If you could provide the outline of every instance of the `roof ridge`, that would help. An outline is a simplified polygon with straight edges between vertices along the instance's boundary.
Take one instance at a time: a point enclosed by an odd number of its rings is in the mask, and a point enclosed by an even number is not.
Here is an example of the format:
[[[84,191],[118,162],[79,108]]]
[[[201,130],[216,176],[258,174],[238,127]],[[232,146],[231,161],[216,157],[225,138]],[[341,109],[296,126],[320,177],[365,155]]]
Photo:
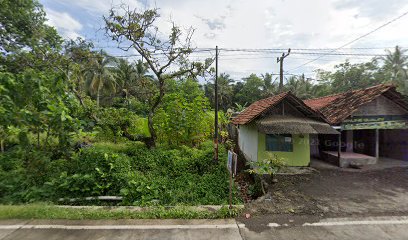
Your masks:
[[[343,93],[337,93],[328,95],[315,98],[307,99],[303,100],[306,101],[313,100],[317,100],[321,99],[335,96],[344,94],[346,92],[341,92]]]
[[[355,90],[350,90],[338,93],[328,95],[320,97],[308,99],[303,100],[305,101],[314,100],[325,99],[323,98],[333,97],[338,95],[342,95],[350,92],[354,93],[359,91],[363,91],[369,89],[376,88],[382,86],[393,87],[394,85],[390,83],[382,83],[369,87],[365,88],[353,89]]]

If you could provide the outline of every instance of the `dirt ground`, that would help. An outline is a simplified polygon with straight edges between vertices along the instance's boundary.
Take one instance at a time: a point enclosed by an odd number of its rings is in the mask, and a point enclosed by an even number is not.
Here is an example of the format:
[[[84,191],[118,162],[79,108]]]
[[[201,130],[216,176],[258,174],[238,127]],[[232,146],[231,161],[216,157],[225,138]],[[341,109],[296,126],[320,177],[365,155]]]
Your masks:
[[[408,213],[408,168],[403,168],[399,167],[379,170],[355,172],[345,171],[337,169],[323,169],[310,174],[296,175],[281,175],[277,176],[277,183],[271,184],[270,191],[272,196],[271,200],[259,201],[255,200],[247,204],[245,213],[251,213],[251,221],[247,220],[241,216],[240,220],[249,225],[256,224],[258,228],[262,226],[262,222],[274,222],[283,223],[287,222],[295,224],[300,223],[317,221],[322,218],[333,217],[364,216],[403,215]]]

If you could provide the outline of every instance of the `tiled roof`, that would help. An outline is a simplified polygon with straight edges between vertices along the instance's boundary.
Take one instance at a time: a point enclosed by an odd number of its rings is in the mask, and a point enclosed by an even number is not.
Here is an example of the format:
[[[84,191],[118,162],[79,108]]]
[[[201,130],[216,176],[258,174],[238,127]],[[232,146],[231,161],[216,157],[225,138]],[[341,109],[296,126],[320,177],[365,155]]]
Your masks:
[[[344,93],[340,93],[342,94],[338,94],[330,95],[313,99],[304,100],[305,104],[312,108],[314,110],[318,110],[324,107],[325,107],[334,101]]]
[[[232,120],[233,124],[244,124],[248,123],[254,119],[265,111],[278,103],[283,99],[290,93],[286,92],[285,92],[280,94],[263,99],[260,100],[253,103],[242,112],[236,117]]]
[[[372,101],[379,96],[385,94],[383,95],[387,97],[395,102],[399,105],[408,110],[408,105],[403,99],[402,95],[395,90],[395,86],[386,84],[381,84],[369,88],[350,91],[334,95],[313,99],[306,100],[304,101],[308,106],[317,111],[323,114],[328,121],[332,124],[339,124],[348,117],[362,105]]]
[[[298,98],[290,92],[285,92],[274,96],[259,100],[253,103],[236,117],[232,121],[233,124],[241,125],[246,124],[250,122],[279,103],[285,99],[289,101],[296,106],[298,110],[302,111],[306,117],[309,117],[319,121],[328,122],[321,113],[317,111],[315,111],[304,103],[301,99]]]

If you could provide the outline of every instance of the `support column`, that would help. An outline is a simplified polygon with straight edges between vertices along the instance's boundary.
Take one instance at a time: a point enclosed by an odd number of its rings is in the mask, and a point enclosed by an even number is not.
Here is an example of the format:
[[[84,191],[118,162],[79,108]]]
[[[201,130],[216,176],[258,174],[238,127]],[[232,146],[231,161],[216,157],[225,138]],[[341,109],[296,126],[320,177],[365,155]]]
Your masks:
[[[340,165],[341,151],[341,130],[340,133],[338,136],[338,159]]]
[[[376,132],[375,135],[375,142],[376,140],[375,149],[375,156],[377,159],[378,161],[379,157],[379,129],[376,129],[375,132]]]

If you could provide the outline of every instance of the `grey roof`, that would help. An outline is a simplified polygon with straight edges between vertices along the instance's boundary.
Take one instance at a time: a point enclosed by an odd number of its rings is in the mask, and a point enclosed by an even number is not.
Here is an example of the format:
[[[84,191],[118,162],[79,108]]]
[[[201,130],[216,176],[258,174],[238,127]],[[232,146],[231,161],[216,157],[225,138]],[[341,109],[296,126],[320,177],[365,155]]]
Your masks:
[[[273,115],[261,119],[255,122],[259,131],[268,134],[339,134],[339,132],[326,123],[314,120],[308,118],[296,117],[285,115]]]

